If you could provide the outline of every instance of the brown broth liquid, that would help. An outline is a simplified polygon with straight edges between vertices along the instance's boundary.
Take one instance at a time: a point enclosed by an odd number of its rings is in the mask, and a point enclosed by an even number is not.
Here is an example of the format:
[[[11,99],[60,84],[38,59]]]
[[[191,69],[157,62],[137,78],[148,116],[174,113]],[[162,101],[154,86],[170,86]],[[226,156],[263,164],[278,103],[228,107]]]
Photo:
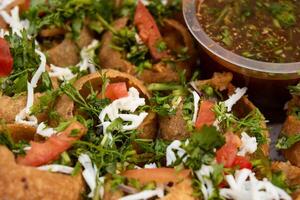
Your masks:
[[[268,62],[281,63],[300,62],[300,0],[205,0],[199,5],[197,15],[200,23],[206,33],[215,41],[225,48],[247,58]]]

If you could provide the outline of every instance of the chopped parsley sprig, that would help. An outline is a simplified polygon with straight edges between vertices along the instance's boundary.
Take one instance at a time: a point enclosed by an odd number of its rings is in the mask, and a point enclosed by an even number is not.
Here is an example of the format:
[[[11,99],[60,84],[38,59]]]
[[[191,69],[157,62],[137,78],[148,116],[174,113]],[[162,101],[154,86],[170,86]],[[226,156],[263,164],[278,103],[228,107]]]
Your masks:
[[[11,74],[7,77],[6,77],[1,80],[2,84],[3,93],[9,96],[11,96],[27,91],[27,83],[31,78],[38,67],[40,63],[40,59],[37,53],[35,52],[36,46],[34,39],[28,39],[26,30],[21,32],[22,36],[21,37],[11,32],[5,36],[5,40],[6,39],[10,45],[10,51],[12,55],[13,59],[13,70]],[[43,79],[46,78],[45,74]]]

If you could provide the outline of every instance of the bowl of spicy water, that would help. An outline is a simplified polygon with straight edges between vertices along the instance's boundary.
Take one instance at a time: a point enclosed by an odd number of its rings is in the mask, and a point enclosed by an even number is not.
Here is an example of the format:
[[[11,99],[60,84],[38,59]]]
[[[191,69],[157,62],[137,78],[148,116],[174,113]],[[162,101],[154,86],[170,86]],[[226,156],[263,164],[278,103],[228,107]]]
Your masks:
[[[287,89],[288,85],[294,84],[299,81],[300,63],[300,1],[296,0],[183,0],[183,13],[188,27],[205,52],[201,54],[204,70],[213,71],[228,70],[234,72],[235,84],[246,85],[249,89],[250,99],[269,115],[276,112],[280,113],[285,102],[289,97]]]

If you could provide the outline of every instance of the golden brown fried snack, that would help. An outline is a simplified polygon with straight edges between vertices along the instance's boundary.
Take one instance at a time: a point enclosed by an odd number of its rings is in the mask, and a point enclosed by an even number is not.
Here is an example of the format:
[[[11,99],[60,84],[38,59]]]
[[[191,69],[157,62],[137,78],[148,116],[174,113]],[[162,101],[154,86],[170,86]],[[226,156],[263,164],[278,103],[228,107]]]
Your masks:
[[[160,82],[166,82],[179,81],[178,71],[186,70],[186,76],[189,77],[191,73],[191,68],[195,62],[195,48],[193,47],[193,43],[189,33],[183,25],[176,21],[171,19],[166,19],[165,22],[165,26],[164,29],[168,30],[164,32],[163,36],[168,47],[175,52],[184,47],[188,47],[188,54],[192,57],[187,61],[176,62],[173,64],[163,62],[159,62],[154,64],[151,69],[144,69],[142,73],[137,74],[135,66],[125,59],[123,54],[116,50],[111,47],[113,36],[112,32],[107,32],[103,35],[102,40],[102,46],[99,53],[99,58],[101,66],[105,68],[114,69],[124,72],[136,75],[140,79],[147,83]],[[115,21],[113,27],[114,25],[115,30],[119,30],[125,27],[128,22],[128,18],[122,18]],[[172,40],[177,39],[176,43]]]
[[[160,116],[159,119],[159,125],[160,135],[163,139],[171,141],[176,140],[182,140],[187,138],[191,135],[190,134],[186,127],[187,125],[186,121],[183,118],[183,102],[181,102],[177,107],[175,115],[167,116]]]
[[[185,139],[189,137],[191,133],[187,130],[187,124],[183,117],[183,99],[177,108],[175,115],[167,116],[159,116],[159,122],[160,136],[164,139],[171,141],[178,139],[179,140]],[[193,83],[195,87],[200,88],[206,85],[212,86],[212,87],[221,92],[225,90],[230,94],[234,91],[234,87],[231,83],[232,77],[232,73],[214,73],[213,78],[206,80],[200,80]],[[233,111],[237,117],[241,118],[246,117],[249,113],[257,108],[253,104],[247,97],[242,97],[233,107]],[[269,134],[267,130],[265,121],[262,115],[261,123],[261,127],[265,130],[264,133],[267,138],[269,138]],[[268,143],[261,146],[261,148],[265,155],[269,155],[269,145]]]
[[[146,184],[154,182],[158,185],[162,185],[167,186],[168,184],[172,185],[167,187],[167,195],[159,199],[164,200],[169,200],[173,199],[180,200],[194,200],[193,194],[192,181],[190,175],[190,171],[188,170],[177,171],[171,168],[158,168],[154,169],[146,169],[130,170],[126,171],[121,175],[129,179],[133,179],[137,180],[140,184]],[[106,182],[105,194],[104,199],[107,200],[111,200],[118,199],[126,194],[120,189],[112,192],[110,185],[110,181]]]
[[[64,39],[61,43],[48,50],[47,53],[49,59],[49,63],[53,64],[57,66],[64,67],[75,65],[80,62],[79,51],[75,42],[74,42],[70,39]]]
[[[272,170],[276,172],[277,171],[278,171],[282,172],[285,176],[286,177],[288,186],[291,187],[295,186],[300,185],[300,168],[292,165],[286,162],[273,162],[272,165]],[[292,198],[297,200],[300,199],[300,189],[297,190],[292,193]]]
[[[175,200],[173,199],[180,200],[194,200],[196,199],[193,195],[194,192],[192,186],[192,180],[189,178],[188,178],[170,188],[167,195],[164,197],[160,199],[163,200]]]
[[[171,141],[178,139],[179,140],[185,139],[189,137],[191,133],[187,130],[187,124],[185,120],[183,118],[183,103],[183,99],[177,108],[175,115],[167,116],[159,116],[159,123],[160,135],[163,139]],[[212,79],[195,81],[194,83],[195,87],[200,88],[201,88],[206,85],[209,85],[220,91],[222,91],[228,88],[232,79],[232,74],[230,73],[214,73],[213,77],[211,78]]]
[[[88,96],[90,92],[90,86],[92,86],[95,92],[101,90],[102,86],[102,81],[101,77],[103,73],[110,82],[110,83],[119,82],[126,82],[128,87],[135,87],[146,100],[146,103],[148,103],[151,96],[147,89],[142,82],[131,75],[114,70],[104,70],[100,73],[95,73],[87,75],[81,78],[74,83],[74,87],[79,91],[84,98]],[[154,138],[156,134],[156,114],[153,112],[149,112],[148,115],[143,122],[138,128],[140,132],[140,138]],[[70,98],[65,95],[63,95],[56,105],[56,109],[61,112],[65,112],[65,116],[69,116],[69,117],[73,115],[73,113],[77,112],[73,102]]]
[[[2,125],[0,128],[0,134],[5,133],[9,133],[14,141],[17,142],[21,140],[24,140],[29,141],[33,140],[36,133],[36,128],[34,127],[22,124],[8,124],[6,125]]]
[[[100,65],[105,68],[118,70],[124,72],[131,74],[135,74],[135,66],[131,64],[131,63],[124,59],[123,60],[123,55],[118,51],[114,50],[111,46],[113,35],[113,33],[109,32],[107,32],[103,35],[102,40],[102,44],[99,53],[99,57]],[[125,17],[119,19],[114,22],[113,26],[117,31],[125,27],[126,26],[129,19]]]
[[[94,37],[92,33],[88,28],[87,26],[83,26],[83,27],[80,33],[78,40],[76,42],[77,46],[81,49],[86,46],[87,46],[93,41]]]
[[[11,97],[7,96],[3,95],[5,96],[0,96],[0,105],[4,105],[0,107],[0,119],[4,120],[6,124],[11,124],[15,122],[15,116],[22,110],[26,107],[27,98],[26,94],[24,97],[24,95],[15,97]],[[37,116],[39,122],[44,120],[46,116],[45,113],[44,113]],[[35,102],[38,102],[39,99],[38,99],[41,95],[40,93],[36,93],[35,96]]]
[[[300,130],[300,120],[296,117],[298,116],[290,115],[289,115],[284,123],[282,131],[282,134],[287,136],[291,136],[297,134],[299,134]],[[284,156],[294,165],[300,167],[300,142],[298,142],[295,144],[290,148],[286,150],[283,150]]]
[[[16,164],[14,156],[6,147],[0,145],[0,199],[10,199],[19,200],[23,199],[40,200],[63,200],[67,199],[74,200],[81,199],[81,194],[84,190],[84,184],[82,179],[80,175],[75,177],[70,177],[72,176],[43,171],[30,167],[22,166]]]

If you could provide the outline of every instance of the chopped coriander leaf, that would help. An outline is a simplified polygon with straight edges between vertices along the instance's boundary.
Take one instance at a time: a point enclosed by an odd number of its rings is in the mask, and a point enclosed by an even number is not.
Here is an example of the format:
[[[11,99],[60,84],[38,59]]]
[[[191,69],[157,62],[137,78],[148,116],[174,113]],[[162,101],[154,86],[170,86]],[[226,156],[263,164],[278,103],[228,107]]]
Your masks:
[[[24,155],[26,154],[24,148],[30,145],[29,144],[27,141],[21,140],[17,142],[14,142],[12,137],[9,133],[5,132],[0,132],[0,145],[4,145],[5,146],[13,152],[14,154],[19,155]]]
[[[77,129],[73,129],[72,131],[71,129],[70,137],[77,137],[79,132],[81,131]]]
[[[116,31],[111,32],[114,33],[113,40],[113,44],[112,48],[113,48],[119,51],[126,52],[126,59],[137,67],[137,72],[140,73],[145,69],[150,69],[152,66],[151,62],[149,58],[151,58],[150,53],[148,48],[145,44],[141,43],[141,44],[137,42],[136,35],[137,37],[137,32],[135,28],[130,28],[126,27]]]
[[[176,112],[176,107],[174,106],[178,100],[180,100],[178,96],[170,95],[165,96],[162,94],[158,92],[155,92],[153,97],[150,100],[151,103],[154,104],[151,108],[152,110],[161,116],[174,115]]]
[[[287,192],[291,194],[292,192],[288,185],[286,181],[287,181],[287,178],[282,171],[277,171],[279,172],[274,172],[272,173],[272,177],[271,182],[278,187],[285,190]]]
[[[292,147],[292,146],[298,142],[300,142],[300,134],[294,134],[296,135],[289,136],[285,136],[285,135],[279,138],[277,142],[276,147],[278,149],[288,149]]]
[[[147,6],[150,12],[154,17],[159,24],[163,24],[163,19],[171,17],[173,17],[173,16],[181,11],[181,0],[173,0],[167,3],[167,5],[164,5],[161,0],[151,0]]]
[[[295,11],[294,5],[291,2],[287,1],[283,1],[281,2],[277,2],[271,3],[271,4],[268,8],[269,10],[276,19],[280,24],[282,26],[286,28],[292,26],[296,24],[296,20]]]
[[[159,41],[156,46],[156,47],[158,51],[159,52],[163,52],[167,50],[167,46],[165,42],[163,41]]]
[[[219,125],[224,132],[229,131],[238,132],[242,132],[244,131],[251,136],[255,136],[257,141],[259,145],[265,144],[267,141],[266,135],[265,134],[266,128],[264,128],[262,124],[264,120],[264,118],[258,109],[255,109],[251,111],[248,115],[240,119],[233,114],[227,112],[227,108],[223,102],[220,103],[215,105],[215,106],[213,110],[214,111],[219,122]]]
[[[147,163],[158,162],[162,161],[165,157],[167,148],[170,143],[169,141],[161,140],[163,139],[149,140],[141,139],[137,139],[134,141],[138,144],[142,151],[149,155],[145,158],[149,158],[146,161]],[[148,154],[152,154],[150,155]]]
[[[77,38],[84,23],[88,18],[90,22],[98,22],[98,15],[109,21],[112,19],[113,9],[114,1],[100,0],[94,1],[88,0],[84,0],[80,1],[76,0],[51,0],[46,2],[40,3],[38,5],[30,7],[29,11],[26,12],[24,16],[31,22],[29,27],[30,33],[37,35],[36,34],[44,28],[51,27],[61,27],[72,30],[73,38]],[[70,20],[71,24],[67,23]],[[41,12],[44,15],[40,15]]]
[[[294,95],[300,95],[300,83],[294,86],[289,86],[288,88],[291,94]]]
[[[188,131],[193,131],[194,127],[194,124],[192,120],[193,115],[194,111],[194,107],[193,100],[194,99],[192,94],[189,94],[188,96],[184,98],[183,105],[183,119],[186,121],[187,127],[186,127]]]
[[[118,132],[122,131],[123,123],[122,125],[123,121],[121,118],[118,118],[113,121],[111,123],[107,128],[107,130],[106,128],[107,132],[112,132],[116,131]]]
[[[195,130],[195,131],[189,140],[189,142],[181,147],[186,151],[187,157],[186,155],[186,160],[184,163],[186,166],[194,170],[198,170],[201,168],[202,164],[206,164],[210,165],[213,160],[214,160],[215,154],[214,150],[221,147],[225,142],[225,140],[221,133],[213,126],[209,126],[209,127],[205,125],[201,130]]]
[[[27,91],[27,83],[32,77],[34,73],[38,67],[40,63],[40,59],[38,55],[35,51],[35,43],[34,39],[27,39],[27,31],[22,31],[22,37],[19,36],[10,32],[10,34],[5,36],[5,40],[6,39],[10,45],[10,51],[12,55],[13,59],[13,70],[11,74],[7,77],[2,80],[2,86],[4,94],[11,96],[18,94],[22,92]]]
[[[31,107],[31,113],[34,115],[40,114],[41,113],[45,111],[46,111],[50,112],[53,108],[55,104],[55,102],[60,93],[58,90],[47,90],[43,95],[39,97],[37,102]]]
[[[110,103],[110,100],[106,98],[105,99],[101,99],[97,98],[97,94],[91,87],[91,92],[89,96],[85,99],[84,99],[76,88],[70,83],[66,83],[60,86],[61,91],[73,100],[79,107],[79,109],[85,112],[92,117],[94,117],[98,118],[98,116],[102,109]]]

